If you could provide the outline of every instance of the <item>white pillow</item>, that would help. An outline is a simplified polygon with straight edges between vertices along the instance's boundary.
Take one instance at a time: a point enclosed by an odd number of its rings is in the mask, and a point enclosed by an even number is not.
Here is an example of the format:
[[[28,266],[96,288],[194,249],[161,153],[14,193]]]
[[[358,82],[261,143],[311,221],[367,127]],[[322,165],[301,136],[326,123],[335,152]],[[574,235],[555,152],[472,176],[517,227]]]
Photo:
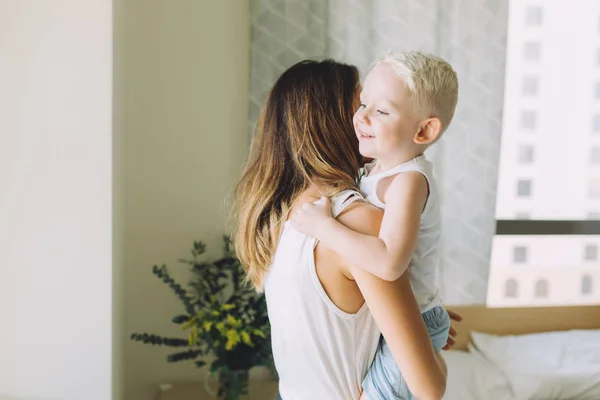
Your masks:
[[[462,351],[449,350],[442,353],[448,368],[448,376],[446,392],[443,400],[513,400],[514,398],[509,383],[500,370],[479,354],[472,354]]]
[[[476,332],[472,332],[473,343],[482,354],[504,372],[512,387],[517,399],[538,400],[561,400],[565,399],[594,400],[600,399],[600,330],[573,330],[571,331],[542,333],[517,336],[498,336]]]

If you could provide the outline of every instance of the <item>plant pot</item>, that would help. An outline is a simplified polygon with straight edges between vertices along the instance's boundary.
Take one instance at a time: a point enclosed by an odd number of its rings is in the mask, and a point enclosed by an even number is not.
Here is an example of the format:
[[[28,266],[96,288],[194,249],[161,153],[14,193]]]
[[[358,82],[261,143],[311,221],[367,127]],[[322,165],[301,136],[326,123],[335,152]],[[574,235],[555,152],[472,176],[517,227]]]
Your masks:
[[[248,392],[249,370],[222,370],[219,374],[219,388],[220,400],[239,400],[243,394],[247,394]]]
[[[249,374],[249,370],[237,370],[221,369],[218,373],[218,390],[216,394],[207,384],[207,391],[214,397],[220,400],[240,400],[242,396],[248,393]]]

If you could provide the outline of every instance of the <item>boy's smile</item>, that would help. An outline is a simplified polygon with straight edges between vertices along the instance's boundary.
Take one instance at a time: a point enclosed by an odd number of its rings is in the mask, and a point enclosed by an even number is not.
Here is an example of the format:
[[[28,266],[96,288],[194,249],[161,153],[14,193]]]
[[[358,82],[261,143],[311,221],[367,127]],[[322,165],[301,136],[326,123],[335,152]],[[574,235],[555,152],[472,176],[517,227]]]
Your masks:
[[[364,156],[378,159],[385,164],[392,166],[406,161],[416,156],[423,150],[412,140],[419,129],[420,119],[416,116],[413,110],[411,91],[390,65],[380,64],[373,69],[367,76],[360,97],[360,106],[354,116],[353,121],[359,144],[360,153]]]

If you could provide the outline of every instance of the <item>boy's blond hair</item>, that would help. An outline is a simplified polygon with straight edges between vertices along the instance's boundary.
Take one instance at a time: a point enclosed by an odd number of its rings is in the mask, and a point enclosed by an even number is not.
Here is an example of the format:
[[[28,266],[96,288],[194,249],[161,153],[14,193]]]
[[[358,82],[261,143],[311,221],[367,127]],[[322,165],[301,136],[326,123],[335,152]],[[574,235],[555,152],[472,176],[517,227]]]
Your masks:
[[[383,63],[390,65],[411,91],[414,108],[422,118],[438,117],[443,125],[440,134],[445,131],[453,118],[458,99],[458,78],[451,65],[443,59],[435,55],[419,51],[393,52],[389,51],[383,54],[372,64],[371,69]]]

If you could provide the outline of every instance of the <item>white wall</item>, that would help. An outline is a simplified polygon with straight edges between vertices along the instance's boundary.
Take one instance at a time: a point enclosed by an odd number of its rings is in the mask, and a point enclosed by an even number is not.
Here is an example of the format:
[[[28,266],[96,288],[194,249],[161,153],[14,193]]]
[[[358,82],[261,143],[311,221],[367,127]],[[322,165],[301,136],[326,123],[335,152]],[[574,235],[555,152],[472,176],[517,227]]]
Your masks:
[[[111,282],[111,161],[112,7],[110,0],[56,0],[49,2],[30,0],[0,0],[0,354],[0,398],[12,397],[25,399],[104,400],[111,398]]]
[[[210,254],[219,254],[229,212],[225,205],[225,198],[232,188],[248,151],[247,118],[249,47],[249,2],[234,0],[205,1],[189,0],[170,2],[159,0],[127,0],[115,18],[115,104],[123,104],[116,109],[115,134],[122,130],[122,165],[115,173],[118,194],[115,209],[122,207],[123,239],[124,290],[125,388],[127,400],[150,400],[158,383],[203,379],[206,372],[197,370],[193,363],[168,364],[165,359],[170,350],[132,342],[128,338],[133,331],[183,337],[181,330],[169,321],[173,316],[184,311],[168,287],[151,274],[151,265],[166,263],[183,284],[189,277],[186,267],[175,263],[177,259],[188,255],[193,240],[206,240]]]

